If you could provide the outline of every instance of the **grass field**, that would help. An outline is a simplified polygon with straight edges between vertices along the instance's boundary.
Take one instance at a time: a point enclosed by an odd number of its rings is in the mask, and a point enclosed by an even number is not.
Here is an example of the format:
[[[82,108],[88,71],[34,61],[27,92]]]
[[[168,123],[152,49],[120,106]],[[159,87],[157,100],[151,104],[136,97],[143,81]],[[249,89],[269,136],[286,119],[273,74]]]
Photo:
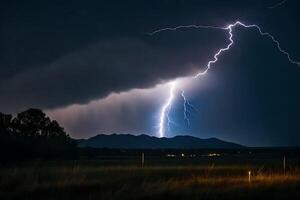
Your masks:
[[[129,199],[222,199],[300,199],[300,168],[295,164],[288,167],[284,175],[280,161],[272,158],[268,161],[262,159],[256,160],[252,160],[240,158],[228,159],[230,158],[168,158],[146,158],[144,167],[142,167],[138,157],[132,157],[128,159],[123,159],[67,161],[34,161],[11,164],[1,166],[0,177],[0,199]],[[249,183],[248,171],[251,171],[251,182]]]

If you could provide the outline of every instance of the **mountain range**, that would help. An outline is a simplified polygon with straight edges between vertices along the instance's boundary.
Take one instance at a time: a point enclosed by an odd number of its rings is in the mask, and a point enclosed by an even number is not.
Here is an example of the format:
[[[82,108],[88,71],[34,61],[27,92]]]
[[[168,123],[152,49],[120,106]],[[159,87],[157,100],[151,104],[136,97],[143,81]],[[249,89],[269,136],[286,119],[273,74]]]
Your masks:
[[[203,139],[191,136],[185,135],[176,136],[171,138],[165,138],[167,137],[160,138],[152,136],[146,135],[139,135],[137,136],[129,134],[112,134],[110,135],[100,134],[93,137],[86,139],[81,139],[77,140],[78,146],[81,147],[106,148],[131,149],[197,149],[206,148],[229,149],[244,148],[246,147],[235,143],[229,142],[214,138]]]

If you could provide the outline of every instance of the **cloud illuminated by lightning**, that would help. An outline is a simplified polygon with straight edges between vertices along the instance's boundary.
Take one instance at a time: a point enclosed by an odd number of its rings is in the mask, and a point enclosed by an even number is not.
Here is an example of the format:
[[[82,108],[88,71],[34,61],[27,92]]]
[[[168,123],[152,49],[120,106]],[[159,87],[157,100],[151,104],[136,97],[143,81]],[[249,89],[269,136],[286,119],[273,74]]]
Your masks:
[[[257,30],[261,36],[265,36],[268,37],[275,43],[278,50],[287,57],[290,63],[300,66],[300,62],[293,60],[288,52],[282,49],[278,40],[276,40],[274,36],[267,32],[262,31],[262,30],[258,25],[254,24],[247,25],[237,20],[236,22],[224,27],[211,26],[193,25],[186,25],[174,27],[171,27],[160,29],[147,34],[152,35],[157,34],[164,31],[175,31],[179,29],[188,29],[192,28],[199,29],[215,29],[224,30],[228,31],[229,37],[229,43],[223,48],[221,48],[214,54],[213,59],[208,62],[205,69],[194,75],[193,78],[198,78],[198,77],[206,74],[213,64],[217,62],[220,55],[224,52],[229,50],[234,43],[232,30],[237,26],[241,26],[245,28],[253,28]],[[176,85],[176,80],[171,83],[170,93],[169,97],[164,105],[162,106],[160,114],[159,131],[159,136],[164,138],[165,134],[165,128],[166,118],[169,126],[170,119],[168,115],[174,98],[174,92]],[[184,90],[180,93],[184,100],[184,118],[189,125],[189,120],[187,114],[187,105],[189,104],[184,94]]]

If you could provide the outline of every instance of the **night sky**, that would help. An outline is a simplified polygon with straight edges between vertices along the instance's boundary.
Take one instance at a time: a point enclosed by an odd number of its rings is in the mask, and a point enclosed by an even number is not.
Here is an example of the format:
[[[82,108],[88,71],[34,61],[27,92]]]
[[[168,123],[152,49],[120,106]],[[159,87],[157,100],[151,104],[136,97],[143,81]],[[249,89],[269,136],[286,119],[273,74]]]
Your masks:
[[[300,27],[300,1],[288,0],[281,4],[281,0],[253,1],[174,0],[128,1],[13,1],[1,2],[0,13],[0,112],[15,113],[33,107],[43,109],[52,119],[56,119],[73,138],[87,138],[101,133],[106,134],[115,133],[146,134],[157,136],[160,110],[169,95],[170,81],[190,76],[204,69],[208,61],[212,59],[217,50],[228,44],[228,32],[214,29],[182,29],[175,31],[167,31],[151,36],[146,33],[162,28],[193,24],[200,25],[225,26],[238,20],[248,24],[256,24],[273,35],[294,60],[300,61]],[[231,49],[223,54],[207,74],[196,79],[183,79],[175,92],[175,98],[169,114],[173,122],[166,133],[167,137],[186,134],[204,138],[214,137],[251,146],[289,146],[300,145],[300,67],[289,62],[286,56],[279,52],[275,45],[269,38],[260,36],[256,30],[236,27],[233,32],[235,42]],[[180,90],[184,90],[189,102],[196,108],[187,116],[191,119],[189,127],[183,118],[183,101],[180,95]]]

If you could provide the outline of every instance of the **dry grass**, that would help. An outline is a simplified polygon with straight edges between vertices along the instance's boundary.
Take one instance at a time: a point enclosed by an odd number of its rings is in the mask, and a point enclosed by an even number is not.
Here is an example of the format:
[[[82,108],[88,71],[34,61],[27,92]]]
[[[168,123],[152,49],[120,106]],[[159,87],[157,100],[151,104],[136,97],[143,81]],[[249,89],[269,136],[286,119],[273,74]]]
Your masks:
[[[0,199],[254,199],[300,199],[299,191],[300,187],[300,171],[298,168],[290,169],[286,175],[279,171],[273,170],[269,170],[261,171],[259,167],[253,166],[196,166],[192,165],[184,166],[152,166],[142,168],[136,165],[108,166],[104,166],[96,164],[70,163],[50,163],[32,162],[16,167],[2,167],[0,173]],[[248,182],[248,170],[252,171],[251,183]]]

